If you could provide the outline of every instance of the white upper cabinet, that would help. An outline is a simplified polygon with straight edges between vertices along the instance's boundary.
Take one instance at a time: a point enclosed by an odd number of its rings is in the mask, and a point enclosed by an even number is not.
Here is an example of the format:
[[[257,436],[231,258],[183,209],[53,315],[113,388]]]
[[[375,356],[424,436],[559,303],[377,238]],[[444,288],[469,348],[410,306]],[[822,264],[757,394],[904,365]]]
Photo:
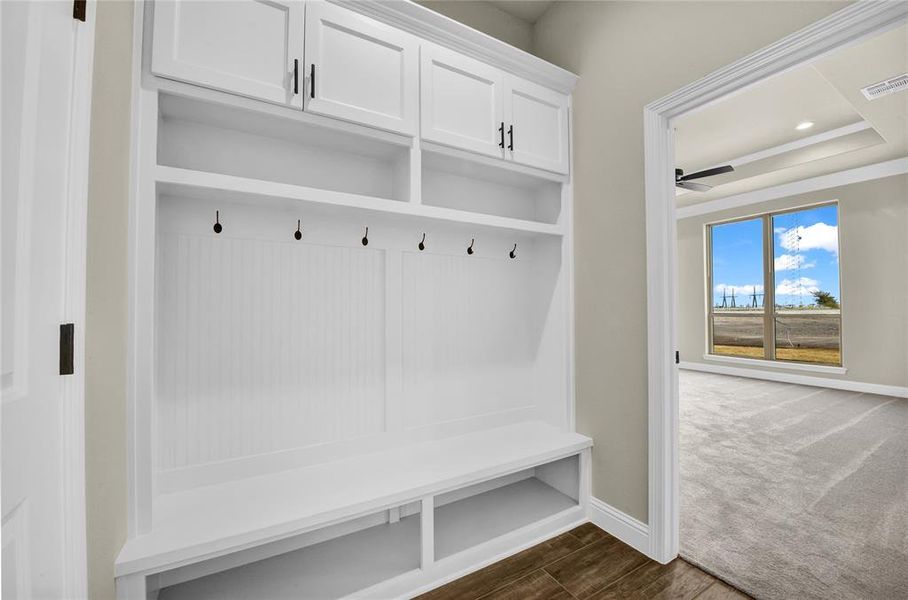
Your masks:
[[[151,71],[156,75],[200,85],[410,136],[420,135],[423,140],[558,173],[569,173],[569,96],[525,79],[349,9],[325,1],[281,0],[157,0],[155,4]]]
[[[161,0],[154,4],[154,28],[151,70],[157,75],[190,82],[250,97],[302,108],[301,80],[295,84],[294,71],[302,78],[303,24],[303,3],[299,0],[239,0],[224,2],[213,2],[201,0]]]
[[[506,140],[507,156],[519,163],[560,173],[569,173],[569,123],[568,112],[569,100],[567,96],[525,80],[512,76],[507,78],[508,85],[505,100],[505,110],[504,119],[506,130]]]
[[[312,112],[356,122],[410,135],[416,135],[418,122],[419,41],[412,36],[366,17],[324,2],[307,2],[305,47],[307,92],[306,110]]]
[[[498,157],[503,157],[503,80],[501,71],[488,65],[446,49],[425,42],[421,52],[421,134],[423,139]]]
[[[526,165],[560,173],[569,172],[569,97],[542,86],[505,73],[498,69],[444,48],[425,43],[422,48],[421,67],[421,134],[423,139],[517,162]]]

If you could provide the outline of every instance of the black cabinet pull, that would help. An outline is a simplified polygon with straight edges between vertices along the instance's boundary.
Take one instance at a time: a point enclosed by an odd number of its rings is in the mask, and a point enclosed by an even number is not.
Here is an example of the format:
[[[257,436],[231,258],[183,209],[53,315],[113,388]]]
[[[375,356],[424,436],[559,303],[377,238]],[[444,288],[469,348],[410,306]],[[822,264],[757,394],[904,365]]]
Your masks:
[[[509,142],[508,149],[512,151],[514,150],[514,140],[513,142],[514,136],[513,137],[514,126],[512,125],[511,124],[508,130]]]
[[[311,81],[310,92],[310,98],[315,98],[316,90],[316,67],[314,63],[311,66],[310,77]]]
[[[299,60],[294,58],[293,75],[293,92],[295,96],[299,93],[298,79],[299,71]]]
[[[500,148],[504,148],[505,145],[504,140],[504,122],[501,122],[501,124],[498,130],[500,135],[500,139],[499,146]]]

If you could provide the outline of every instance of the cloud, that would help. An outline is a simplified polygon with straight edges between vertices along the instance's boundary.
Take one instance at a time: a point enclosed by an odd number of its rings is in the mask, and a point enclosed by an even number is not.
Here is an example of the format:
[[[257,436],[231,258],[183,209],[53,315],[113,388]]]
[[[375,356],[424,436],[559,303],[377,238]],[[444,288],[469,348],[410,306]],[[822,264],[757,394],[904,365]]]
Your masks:
[[[808,263],[805,256],[801,254],[782,254],[775,258],[774,263],[774,268],[776,272],[801,268],[806,269],[816,267],[816,261]]]
[[[838,245],[837,226],[829,225],[819,222],[806,227],[801,226],[783,231],[778,233],[779,244],[787,251],[806,251],[816,249],[821,249],[838,255]]]
[[[819,289],[817,280],[806,277],[802,277],[798,279],[787,279],[783,280],[776,285],[775,296],[808,296]]]
[[[774,233],[778,234],[782,233],[786,231],[786,228],[784,227],[776,227],[773,229]]]
[[[721,294],[724,292],[730,296],[733,292],[737,296],[744,296],[753,294],[754,290],[758,294],[762,294],[764,289],[762,284],[731,285],[727,284],[719,284],[714,287],[716,293]]]

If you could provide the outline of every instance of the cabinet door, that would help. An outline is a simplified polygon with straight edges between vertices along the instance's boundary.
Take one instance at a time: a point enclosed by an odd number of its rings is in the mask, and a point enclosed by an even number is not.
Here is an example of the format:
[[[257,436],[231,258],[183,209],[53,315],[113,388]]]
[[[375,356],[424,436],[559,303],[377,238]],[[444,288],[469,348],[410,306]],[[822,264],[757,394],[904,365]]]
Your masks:
[[[560,173],[569,173],[569,120],[568,115],[569,97],[552,90],[516,77],[509,76],[505,105],[506,140],[507,156],[516,162]]]
[[[305,48],[307,87],[306,110],[411,135],[416,135],[418,107],[418,65],[419,45],[417,39],[403,32],[340,7],[322,2],[309,2],[306,8],[306,33]]]
[[[280,104],[302,107],[302,82],[294,88],[294,67],[302,70],[303,32],[303,3],[298,0],[236,0],[221,2],[198,0],[164,0],[155,2],[152,62],[151,69],[154,74]]]
[[[500,129],[503,123],[502,108],[502,73],[497,69],[452,51],[429,44],[423,44],[421,59],[421,134],[423,139],[493,156],[503,157]]]

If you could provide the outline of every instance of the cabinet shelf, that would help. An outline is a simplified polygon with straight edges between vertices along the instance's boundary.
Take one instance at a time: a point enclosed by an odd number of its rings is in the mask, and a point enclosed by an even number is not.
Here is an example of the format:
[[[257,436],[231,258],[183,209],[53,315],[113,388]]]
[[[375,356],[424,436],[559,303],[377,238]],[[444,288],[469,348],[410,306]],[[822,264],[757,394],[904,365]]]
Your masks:
[[[294,204],[300,202],[331,207],[362,210],[414,218],[474,225],[491,228],[550,236],[563,236],[563,228],[558,225],[470,212],[440,207],[414,204],[359,194],[342,192],[201,171],[158,165],[155,171],[158,192],[202,199],[217,199],[228,195],[231,200],[252,201],[269,200]]]

